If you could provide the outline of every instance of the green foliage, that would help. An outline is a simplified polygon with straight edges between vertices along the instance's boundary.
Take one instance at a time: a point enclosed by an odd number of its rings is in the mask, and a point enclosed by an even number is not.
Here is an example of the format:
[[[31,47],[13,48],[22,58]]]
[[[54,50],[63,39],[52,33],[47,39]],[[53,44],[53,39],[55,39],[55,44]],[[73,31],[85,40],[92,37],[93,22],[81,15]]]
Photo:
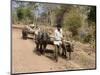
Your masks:
[[[33,18],[33,16],[31,10],[28,8],[18,8],[17,11],[18,20],[21,21],[27,22],[28,23],[32,22]]]
[[[80,39],[81,42],[86,43],[94,44],[95,43],[96,33],[95,25],[90,25],[92,26],[88,26],[84,28],[83,27],[84,31],[81,31],[81,35],[79,35]]]
[[[88,20],[92,22],[95,22],[96,24],[96,6],[92,6],[94,7],[90,7],[90,13],[88,15]]]
[[[71,10],[68,14],[64,16],[64,20],[63,23],[67,28],[68,26],[69,31],[71,31],[73,36],[77,35],[78,33],[78,28],[80,28],[82,24],[82,18],[79,13],[76,9],[72,9],[74,10]]]
[[[63,20],[64,14],[69,12],[72,6],[68,5],[60,5],[60,9],[59,7],[56,11],[56,16],[55,14],[56,18],[56,24],[62,25],[64,18]]]
[[[55,5],[51,4],[40,3],[28,2],[26,5],[23,1],[22,3],[20,3],[18,7],[15,9],[16,11],[12,13],[12,21],[14,24],[18,23],[27,24],[32,23],[34,22],[35,24],[42,25],[51,25],[53,26],[57,24],[62,25],[62,26],[65,30],[63,31],[66,32],[68,31],[68,35],[70,31],[71,35],[70,33],[71,36],[70,39],[72,39],[83,42],[88,43],[94,43],[95,45],[95,41],[93,41],[96,37],[95,38],[96,34],[95,35],[96,29],[95,30],[96,21],[96,7],[90,6],[73,5],[64,5],[60,4]],[[67,37],[67,33],[65,33],[66,39]],[[81,37],[81,32],[83,33]]]
[[[86,35],[83,39],[83,42],[87,43],[91,41],[92,36],[90,34]]]
[[[25,9],[21,8],[18,8],[17,11],[18,20],[20,21],[21,20],[24,18],[24,11],[23,10]]]

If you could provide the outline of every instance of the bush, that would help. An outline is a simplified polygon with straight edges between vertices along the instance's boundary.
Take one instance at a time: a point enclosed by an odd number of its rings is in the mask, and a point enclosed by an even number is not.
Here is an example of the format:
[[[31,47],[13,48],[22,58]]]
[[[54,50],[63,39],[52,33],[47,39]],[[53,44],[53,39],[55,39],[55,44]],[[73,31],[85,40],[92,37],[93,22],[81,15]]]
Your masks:
[[[77,10],[74,9],[72,10],[68,13],[65,14],[63,23],[65,27],[66,26],[67,26],[69,31],[73,32],[72,33],[72,36],[76,36],[78,33],[78,29],[81,27],[82,23],[82,18],[80,14]]]
[[[93,37],[89,34],[83,38],[83,42],[88,43],[91,41],[91,37]]]
[[[28,8],[22,7],[24,8],[19,7],[17,10],[18,21],[23,22],[21,23],[27,24],[31,23],[33,21],[33,17],[34,17],[32,14],[31,10]]]

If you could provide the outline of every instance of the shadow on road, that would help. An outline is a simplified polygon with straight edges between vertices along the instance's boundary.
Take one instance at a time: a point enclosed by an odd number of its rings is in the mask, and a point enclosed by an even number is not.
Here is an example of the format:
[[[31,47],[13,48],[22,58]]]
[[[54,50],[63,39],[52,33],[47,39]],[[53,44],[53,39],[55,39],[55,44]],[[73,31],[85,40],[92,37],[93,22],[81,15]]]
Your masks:
[[[40,52],[35,49],[37,48],[34,48],[33,53],[34,53],[39,56],[43,55],[44,56],[48,58],[49,58],[49,59],[54,61],[54,51],[50,49],[46,49],[45,54],[41,54]]]

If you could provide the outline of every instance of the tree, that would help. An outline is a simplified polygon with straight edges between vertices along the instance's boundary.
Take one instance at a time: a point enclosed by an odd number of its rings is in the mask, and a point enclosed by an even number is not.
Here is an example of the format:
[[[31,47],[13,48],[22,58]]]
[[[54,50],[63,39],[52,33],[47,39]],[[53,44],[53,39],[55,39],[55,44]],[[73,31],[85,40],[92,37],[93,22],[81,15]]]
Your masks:
[[[56,10],[56,24],[63,26],[61,25],[63,25],[63,21],[64,19],[63,18],[65,13],[68,13],[70,11],[71,7],[70,5],[60,5],[59,9]]]
[[[72,33],[72,36],[76,36],[78,33],[78,29],[81,27],[82,23],[82,18],[84,18],[80,15],[79,8],[74,7],[69,11],[70,12],[66,14],[66,12],[64,16],[63,23],[64,27],[67,27],[69,31],[73,32]]]
[[[34,22],[36,18],[35,14],[36,12],[36,8],[38,7],[36,3],[32,2],[28,2],[18,1],[13,1],[12,7],[13,9],[12,14],[13,12],[13,18],[17,17],[18,19],[18,20],[14,19],[14,21],[15,23],[15,20],[18,21],[19,24],[19,22],[25,24],[33,23]],[[16,14],[15,15],[15,13],[16,13]]]
[[[91,6],[90,9],[90,13],[88,15],[88,20],[92,22],[95,22],[96,24],[96,6]]]

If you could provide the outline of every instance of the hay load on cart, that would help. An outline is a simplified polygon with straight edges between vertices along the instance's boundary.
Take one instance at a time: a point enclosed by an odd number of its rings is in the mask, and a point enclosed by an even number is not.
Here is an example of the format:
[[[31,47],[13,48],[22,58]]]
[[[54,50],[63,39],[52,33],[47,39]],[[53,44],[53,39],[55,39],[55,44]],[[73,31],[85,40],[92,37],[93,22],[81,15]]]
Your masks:
[[[23,39],[27,39],[29,36],[32,36],[32,38],[35,33],[35,31],[37,27],[35,24],[31,24],[29,25],[25,25],[22,29],[22,37]]]

